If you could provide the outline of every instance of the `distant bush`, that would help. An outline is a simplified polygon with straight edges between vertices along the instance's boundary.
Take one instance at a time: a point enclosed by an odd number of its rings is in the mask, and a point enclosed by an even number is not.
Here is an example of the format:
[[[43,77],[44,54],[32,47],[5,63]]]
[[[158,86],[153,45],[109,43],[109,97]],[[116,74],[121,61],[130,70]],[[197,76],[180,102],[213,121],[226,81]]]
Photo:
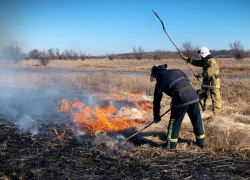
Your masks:
[[[28,54],[28,58],[31,59],[39,59],[41,54],[41,53],[38,49],[35,49],[31,50]]]
[[[197,52],[198,48],[193,46],[191,42],[189,41],[185,41],[182,45],[183,50],[184,48],[185,53],[184,54],[188,57],[193,57],[197,56]]]
[[[109,60],[114,60],[116,58],[114,54],[113,53],[108,56]]]
[[[155,60],[159,60],[164,59],[164,52],[160,50],[156,50],[153,55],[153,59]]]
[[[40,61],[43,66],[46,66],[49,62],[50,60],[47,53],[45,52],[47,51],[43,51],[41,52]]]
[[[83,60],[88,59],[102,59],[109,58],[110,60],[119,59],[135,59],[140,60],[144,58],[149,59],[159,60],[164,59],[176,59],[181,58],[181,57],[178,51],[170,51],[156,50],[152,52],[144,52],[144,50],[140,47],[136,48],[134,47],[132,53],[114,54],[107,54],[100,56],[93,56],[90,54],[86,55],[86,54],[81,52],[81,50],[78,54],[76,51],[72,50],[64,50],[63,52],[59,52],[59,49],[53,48],[51,48],[47,50],[39,51],[38,49],[34,49],[29,52],[25,55],[21,53],[21,50],[17,47],[16,49],[12,47],[12,48],[8,47],[3,49],[4,52],[17,51],[17,53],[19,49],[19,54],[21,54],[20,58],[31,59],[36,59],[44,61],[52,60],[56,59],[63,60],[75,60],[79,59]],[[187,56],[194,57],[194,59],[197,55],[196,54],[198,48],[197,47],[193,47],[191,43],[189,42],[188,42],[183,43],[183,44],[185,52],[182,52]],[[211,52],[215,57],[222,58],[232,58],[233,56],[233,51],[231,50],[211,50]],[[13,58],[6,58],[10,56],[12,57],[15,53],[4,53],[6,54],[10,54],[10,55],[5,55],[5,58],[3,52],[0,58],[3,59],[12,59],[13,61]],[[244,53],[246,53],[246,57],[250,55],[250,51]],[[19,58],[17,61],[20,60]]]
[[[2,51],[3,59],[10,60],[14,62],[15,63],[16,63],[21,60],[24,56],[24,53],[22,52],[20,47],[18,43],[16,42],[12,44],[3,48]]]
[[[141,60],[144,56],[145,52],[143,51],[145,50],[141,48],[143,47],[138,47],[137,50],[134,46],[133,48],[133,52],[136,59]]]
[[[235,60],[243,60],[247,55],[246,51],[244,49],[243,44],[239,41],[234,41],[234,42],[229,44],[230,47],[232,51],[233,57],[234,55]]]
[[[47,58],[50,60],[56,59],[56,50],[53,48],[51,48],[47,50]]]
[[[214,50],[210,50],[211,53],[217,58],[233,58],[232,51],[230,50],[216,50],[218,51]]]
[[[85,60],[87,58],[85,53],[80,52],[79,55],[80,53],[80,58],[81,60]]]

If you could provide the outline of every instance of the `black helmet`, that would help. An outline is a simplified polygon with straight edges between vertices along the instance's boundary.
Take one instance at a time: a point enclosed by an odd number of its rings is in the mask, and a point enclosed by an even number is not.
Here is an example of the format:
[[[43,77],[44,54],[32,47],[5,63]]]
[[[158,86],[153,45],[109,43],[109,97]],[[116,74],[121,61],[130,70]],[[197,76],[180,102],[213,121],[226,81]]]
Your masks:
[[[158,73],[167,68],[167,64],[162,64],[164,65],[154,65],[151,70],[151,72],[150,81],[153,82],[156,78],[158,74]]]

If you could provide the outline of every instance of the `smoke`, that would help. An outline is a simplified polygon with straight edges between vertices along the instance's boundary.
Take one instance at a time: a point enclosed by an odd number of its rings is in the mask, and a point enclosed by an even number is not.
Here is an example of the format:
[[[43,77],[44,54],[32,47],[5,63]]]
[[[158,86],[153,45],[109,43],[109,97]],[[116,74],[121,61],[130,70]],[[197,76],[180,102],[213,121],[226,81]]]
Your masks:
[[[5,117],[17,123],[17,130],[23,132],[23,131],[30,132],[32,140],[39,136],[40,124],[47,121],[56,121],[71,122],[73,115],[65,111],[63,112],[59,112],[63,99],[67,100],[72,103],[75,102],[75,98],[78,97],[79,101],[92,108],[101,106],[105,107],[110,105],[110,101],[112,101],[115,108],[118,110],[116,114],[111,114],[111,117],[116,116],[125,120],[135,120],[143,118],[143,111],[137,108],[133,101],[127,101],[126,95],[124,100],[117,99],[115,100],[111,97],[102,97],[103,93],[98,96],[98,92],[94,94],[86,90],[77,88],[73,89],[78,78],[75,79],[70,72],[66,71],[50,72],[47,67],[45,71],[28,72],[18,68],[23,66],[1,62],[0,71],[0,117]],[[74,130],[75,134],[81,136],[83,132],[74,126]],[[119,141],[125,138],[121,135],[117,135],[113,138]],[[76,107],[72,109],[74,113],[81,111]],[[129,133],[126,134],[131,134],[131,128]],[[119,133],[125,134],[122,132],[116,132]]]
[[[92,143],[93,146],[97,146],[101,144],[105,144],[107,147],[114,148],[119,142],[119,140],[113,138],[105,135],[106,134],[100,133],[98,134],[97,134]]]
[[[35,119],[26,114],[25,114],[23,115],[22,116],[18,121],[18,128],[22,131],[27,131],[31,132],[31,139],[35,140],[33,139],[35,139],[37,134],[38,134],[38,130],[37,123]]]
[[[114,134],[114,138],[120,141],[125,139],[125,137],[124,136],[120,134],[116,134],[115,136]]]
[[[17,61],[21,59],[23,55],[21,52],[21,43],[23,36],[23,30],[24,26],[23,17],[24,10],[20,8],[19,7],[19,6],[17,1],[8,0],[10,1],[1,1],[0,10],[0,59],[11,59]],[[10,52],[15,52],[11,54],[10,53]]]
[[[19,44],[16,42],[3,48],[2,49],[2,56],[1,54],[2,58],[1,59],[14,61],[14,63],[16,63],[21,60],[24,56],[24,55]]]
[[[71,75],[69,73],[65,76],[63,76],[61,71],[59,75],[54,73],[46,72],[43,73],[35,72],[34,73],[21,71],[17,69],[12,69],[6,65],[4,68],[0,68],[0,115],[9,119],[16,122],[17,124],[18,131],[27,131],[31,133],[31,138],[35,138],[39,132],[39,126],[38,128],[40,122],[51,121],[66,120],[70,121],[70,114],[63,112],[59,112],[61,105],[61,100],[66,99],[72,102],[74,101],[75,97],[79,97],[79,101],[83,102],[87,106],[94,107],[110,105],[107,101],[103,101],[99,99],[96,99],[96,95],[91,94],[87,91],[82,90],[80,95],[79,92],[67,87],[64,87],[68,85],[64,83],[57,78],[53,79],[55,76],[64,78]],[[53,85],[49,86],[46,82],[42,82],[42,80],[47,81],[53,80]],[[133,111],[136,116],[139,112]],[[124,110],[119,113],[125,113],[125,110]]]
[[[32,133],[32,138],[37,135],[38,131],[37,123],[40,121],[54,120],[62,117],[60,113],[58,113],[58,109],[60,105],[60,97],[57,89],[29,89],[14,87],[0,87],[0,114],[3,116],[8,118],[17,123],[18,130],[23,131],[28,131]]]
[[[34,139],[40,131],[38,126],[40,122],[58,120],[63,119],[67,119],[69,115],[62,113],[58,112],[62,98],[72,99],[78,94],[73,91],[65,91],[59,86],[62,86],[61,82],[56,83],[56,81],[53,86],[42,86],[44,82],[41,82],[42,80],[49,81],[43,77],[47,76],[51,73],[47,72],[38,74],[36,71],[35,73],[22,71],[16,67],[15,69],[10,63],[1,62],[0,69],[0,116],[7,118],[13,121],[17,124],[17,130],[22,132],[26,131],[31,133],[31,138]]]
[[[21,132],[31,132],[31,138],[35,139],[39,132],[39,124],[43,122],[52,121],[70,121],[70,115],[59,111],[61,104],[61,99],[69,99],[73,101],[77,94],[76,92],[72,91],[66,91],[59,89],[55,87],[47,88],[41,88],[37,89],[33,88],[9,87],[0,87],[0,116],[5,117],[17,123],[17,130]],[[82,96],[81,98],[88,104],[92,104],[97,105],[93,97],[89,96],[89,97]]]

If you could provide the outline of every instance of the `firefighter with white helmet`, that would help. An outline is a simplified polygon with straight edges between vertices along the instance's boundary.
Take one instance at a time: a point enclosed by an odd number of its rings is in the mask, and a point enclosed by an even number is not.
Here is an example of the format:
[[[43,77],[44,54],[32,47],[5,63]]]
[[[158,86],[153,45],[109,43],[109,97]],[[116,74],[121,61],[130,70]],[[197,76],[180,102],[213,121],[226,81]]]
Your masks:
[[[205,107],[206,100],[207,98],[209,93],[210,93],[212,101],[212,110],[215,115],[217,115],[221,114],[222,110],[222,105],[220,93],[220,87],[219,72],[219,68],[217,63],[214,59],[212,55],[207,47],[201,47],[197,52],[197,54],[201,56],[201,60],[198,60],[192,59],[188,57],[183,56],[183,59],[187,61],[187,63],[189,63],[195,66],[199,67],[203,67],[203,71],[197,75],[197,78],[203,78],[202,86],[201,89],[200,93],[204,95],[201,96],[202,98],[200,101],[204,109]]]

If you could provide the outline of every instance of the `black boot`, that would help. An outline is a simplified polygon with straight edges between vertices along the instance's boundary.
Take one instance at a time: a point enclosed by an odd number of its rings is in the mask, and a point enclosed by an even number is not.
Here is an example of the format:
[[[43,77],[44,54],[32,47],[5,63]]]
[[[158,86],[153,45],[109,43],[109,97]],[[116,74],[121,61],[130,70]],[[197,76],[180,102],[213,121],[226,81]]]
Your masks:
[[[170,145],[170,149],[176,149],[177,143],[178,142],[171,142]]]
[[[177,142],[171,142],[169,146],[168,142],[165,143],[161,146],[166,149],[168,149],[175,150],[177,145]]]
[[[201,138],[203,139],[196,139],[196,141],[197,145],[201,148],[204,148],[206,146],[205,139],[206,138]]]

